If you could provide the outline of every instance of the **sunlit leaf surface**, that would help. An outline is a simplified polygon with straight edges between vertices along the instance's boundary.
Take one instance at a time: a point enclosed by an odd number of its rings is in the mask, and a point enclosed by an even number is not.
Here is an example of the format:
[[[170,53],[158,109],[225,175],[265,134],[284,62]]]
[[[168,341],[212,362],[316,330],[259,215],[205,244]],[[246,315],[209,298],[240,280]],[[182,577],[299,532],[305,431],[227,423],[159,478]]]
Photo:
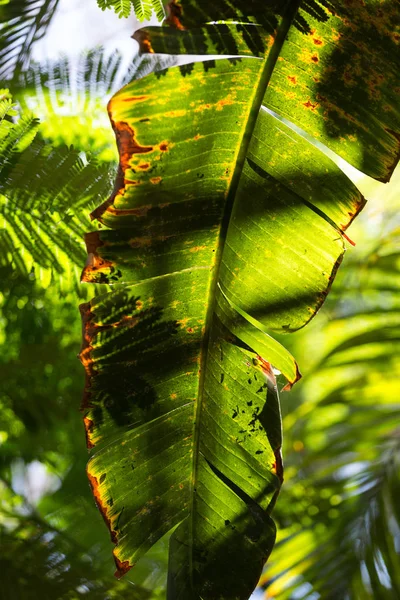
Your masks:
[[[171,530],[168,599],[248,599],[274,543],[275,528],[270,516],[283,478],[279,400],[273,367],[284,374],[290,386],[300,377],[294,358],[266,332],[286,333],[301,328],[314,316],[326,297],[345,250],[345,229],[365,203],[362,195],[328,157],[266,109],[288,50],[299,78],[305,76],[300,58],[293,53],[291,35],[309,42],[314,33],[311,15],[324,25],[317,38],[328,44],[333,25],[333,7],[311,2],[304,16],[292,3],[232,3],[170,3],[167,22],[180,31],[164,36],[149,29],[139,35],[143,52],[173,44],[180,49],[198,48],[227,54],[235,37],[257,58],[209,60],[163,71],[126,85],[108,104],[120,156],[120,167],[112,196],[91,214],[108,228],[87,234],[88,260],[81,279],[86,282],[119,284],[115,292],[101,296],[82,306],[84,337],[81,359],[88,375],[83,406],[88,446],[96,449],[87,468],[95,499],[111,532],[118,575],[124,575],[161,536]],[[377,161],[396,162],[397,146],[385,145],[386,133],[373,127],[375,116],[370,104],[364,122],[386,149],[377,153]],[[224,18],[247,21],[246,27],[222,23],[202,29],[210,21]],[[306,131],[310,113],[304,105],[298,124]],[[332,53],[316,67],[320,77],[328,70]],[[368,141],[362,137],[357,151],[368,153]],[[359,30],[354,28],[352,42],[358,41]],[[392,106],[389,90],[384,99]],[[379,37],[374,52],[381,52]]]
[[[280,538],[262,581],[269,597],[288,599],[299,593],[310,599],[316,593],[329,600],[340,597],[358,600],[396,597],[399,593],[399,513],[397,505],[400,457],[399,436],[399,325],[399,228],[378,240],[373,251],[349,263],[340,282],[341,302],[336,304],[333,314],[319,330],[303,337],[307,347],[312,343],[314,365],[301,390],[300,405],[284,421],[286,440],[291,466],[285,497],[277,512],[281,525]]]

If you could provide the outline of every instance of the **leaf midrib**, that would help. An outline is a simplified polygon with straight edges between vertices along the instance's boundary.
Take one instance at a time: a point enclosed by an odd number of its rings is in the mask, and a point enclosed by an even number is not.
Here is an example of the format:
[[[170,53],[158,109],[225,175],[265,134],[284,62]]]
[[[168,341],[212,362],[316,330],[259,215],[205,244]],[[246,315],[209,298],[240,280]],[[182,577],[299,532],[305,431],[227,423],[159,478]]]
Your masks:
[[[193,586],[192,576],[193,572],[193,527],[195,487],[196,487],[200,437],[200,427],[205,376],[207,365],[208,351],[212,319],[215,310],[216,294],[221,263],[232,211],[240,179],[250,143],[259,113],[267,88],[287,34],[298,11],[301,0],[288,0],[288,6],[279,26],[273,46],[264,60],[264,64],[259,77],[258,84],[253,93],[253,98],[248,119],[244,126],[241,144],[237,151],[235,166],[225,205],[223,217],[221,223],[220,232],[208,299],[209,299],[205,322],[205,328],[200,355],[200,370],[193,438],[193,458],[191,474],[189,506],[189,569],[192,590]]]

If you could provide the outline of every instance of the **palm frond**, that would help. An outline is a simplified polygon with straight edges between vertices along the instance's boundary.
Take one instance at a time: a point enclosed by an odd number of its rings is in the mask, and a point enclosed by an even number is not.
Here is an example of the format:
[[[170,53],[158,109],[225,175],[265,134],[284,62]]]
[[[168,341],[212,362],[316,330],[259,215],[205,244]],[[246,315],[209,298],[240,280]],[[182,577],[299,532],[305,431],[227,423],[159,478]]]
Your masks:
[[[101,47],[80,55],[77,61],[67,58],[33,65],[25,72],[20,74],[13,86],[19,106],[20,118],[14,122],[17,114],[7,89],[0,98],[0,154],[2,161],[0,172],[0,207],[2,256],[1,266],[9,265],[20,273],[29,273],[33,267],[42,284],[50,281],[53,273],[61,285],[68,287],[68,279],[78,289],[80,267],[84,259],[83,238],[88,226],[87,214],[112,187],[113,167],[116,158],[113,139],[104,105],[108,97],[121,85],[135,77],[140,77],[152,70],[156,71],[172,64],[175,59],[150,56],[136,57],[127,66],[119,52],[107,54]],[[90,152],[91,159],[72,147],[82,148]]]

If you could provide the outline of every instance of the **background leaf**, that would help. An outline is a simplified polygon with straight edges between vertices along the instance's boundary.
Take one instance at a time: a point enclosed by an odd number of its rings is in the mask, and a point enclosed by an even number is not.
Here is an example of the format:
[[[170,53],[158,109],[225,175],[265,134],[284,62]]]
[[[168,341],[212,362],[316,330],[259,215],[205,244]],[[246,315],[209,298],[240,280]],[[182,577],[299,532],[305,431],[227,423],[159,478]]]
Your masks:
[[[59,0],[6,0],[1,4],[0,11],[1,32],[0,53],[0,80],[13,79],[27,65],[33,43],[43,36],[56,11]]]

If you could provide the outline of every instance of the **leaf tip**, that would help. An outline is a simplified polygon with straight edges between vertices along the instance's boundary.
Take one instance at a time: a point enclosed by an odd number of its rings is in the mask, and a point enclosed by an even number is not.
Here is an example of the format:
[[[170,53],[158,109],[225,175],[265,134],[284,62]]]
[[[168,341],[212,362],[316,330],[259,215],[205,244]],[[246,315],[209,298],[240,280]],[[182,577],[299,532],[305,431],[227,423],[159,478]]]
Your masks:
[[[122,561],[113,553],[113,555],[117,570],[115,571],[114,576],[118,579],[119,579],[127,573],[134,565],[131,565],[128,560]]]

